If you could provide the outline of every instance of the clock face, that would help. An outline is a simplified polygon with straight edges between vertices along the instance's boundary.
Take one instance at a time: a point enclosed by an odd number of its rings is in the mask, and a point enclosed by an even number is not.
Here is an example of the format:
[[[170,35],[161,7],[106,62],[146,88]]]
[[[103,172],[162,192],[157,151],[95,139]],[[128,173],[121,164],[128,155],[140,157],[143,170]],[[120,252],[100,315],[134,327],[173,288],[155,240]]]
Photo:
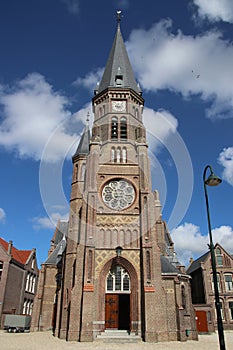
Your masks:
[[[126,101],[112,101],[112,110],[118,112],[125,112],[126,110]]]
[[[116,210],[122,210],[128,208],[133,202],[135,198],[135,192],[134,188],[131,183],[123,179],[115,179],[113,180],[108,182],[104,187],[102,193],[102,198],[105,204],[110,208]]]

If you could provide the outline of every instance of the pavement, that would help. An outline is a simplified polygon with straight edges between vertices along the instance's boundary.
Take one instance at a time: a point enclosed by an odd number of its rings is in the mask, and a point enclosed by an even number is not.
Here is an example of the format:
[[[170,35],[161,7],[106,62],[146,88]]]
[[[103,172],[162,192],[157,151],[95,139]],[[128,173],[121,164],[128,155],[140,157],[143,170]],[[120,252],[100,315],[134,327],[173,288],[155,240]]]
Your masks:
[[[8,333],[4,331],[0,331],[0,349],[3,350],[80,350],[122,350],[183,350],[198,350],[215,350],[219,349],[218,334],[214,333],[210,335],[199,335],[199,341],[175,342],[151,343],[139,342],[141,343],[105,343],[101,341],[96,341],[92,343],[81,343],[72,341],[68,342],[52,336],[51,332],[42,332],[20,333]],[[233,350],[233,331],[225,331],[224,333],[226,346],[226,350]]]

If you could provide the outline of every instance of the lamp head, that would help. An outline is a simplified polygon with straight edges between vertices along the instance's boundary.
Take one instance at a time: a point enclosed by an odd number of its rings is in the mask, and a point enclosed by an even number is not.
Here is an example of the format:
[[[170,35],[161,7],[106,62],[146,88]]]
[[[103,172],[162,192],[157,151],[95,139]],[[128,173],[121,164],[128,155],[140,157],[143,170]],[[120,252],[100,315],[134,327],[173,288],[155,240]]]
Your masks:
[[[218,176],[213,173],[213,171],[211,171],[211,173],[209,177],[205,180],[205,184],[209,186],[215,186],[219,185],[222,181]]]
[[[119,246],[114,250],[116,250],[116,254],[118,258],[119,256],[120,258],[123,248]]]

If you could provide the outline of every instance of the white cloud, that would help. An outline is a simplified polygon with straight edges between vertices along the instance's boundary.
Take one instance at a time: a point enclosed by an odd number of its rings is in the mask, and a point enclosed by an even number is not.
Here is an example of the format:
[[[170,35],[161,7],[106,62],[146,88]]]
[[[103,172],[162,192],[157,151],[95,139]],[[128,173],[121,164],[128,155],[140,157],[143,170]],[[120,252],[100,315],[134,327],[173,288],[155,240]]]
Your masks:
[[[27,76],[10,89],[4,86],[1,87],[0,94],[0,100],[2,120],[0,124],[0,145],[10,150],[16,151],[20,157],[28,157],[37,160],[41,159],[42,154],[44,147],[48,140],[52,137],[53,147],[50,147],[50,153],[47,153],[47,160],[52,161],[57,160],[71,144],[75,142],[76,136],[72,132],[68,133],[66,129],[69,121],[71,117],[71,113],[67,110],[69,104],[67,98],[58,92],[54,91],[52,86],[47,82],[43,76],[37,73],[32,73]]]
[[[1,208],[0,209],[0,222],[4,222],[6,217],[6,215],[5,211]]]
[[[132,64],[142,87],[146,90],[155,92],[160,89],[168,89],[177,93],[181,93],[184,98],[188,98],[194,95],[199,95],[210,107],[206,112],[208,117],[213,118],[222,118],[233,117],[232,109],[233,105],[233,92],[232,87],[233,73],[232,69],[233,53],[233,47],[231,43],[223,39],[220,32],[214,31],[210,31],[196,37],[185,35],[179,30],[176,34],[172,33],[172,24],[171,20],[163,20],[155,24],[148,30],[141,29],[133,30],[126,44]]]
[[[171,235],[175,245],[175,250],[177,254],[178,260],[187,266],[190,258],[196,258],[200,256],[206,252],[208,248],[207,245],[208,241],[208,237],[201,234],[199,227],[191,223],[184,223],[184,224],[176,228],[171,231]]]
[[[233,231],[232,227],[228,226],[221,226],[221,227],[213,229],[212,228],[213,241],[222,245],[223,247],[228,253],[233,254]]]
[[[232,0],[194,0],[194,4],[198,7],[198,15],[202,18],[208,18],[208,20],[213,22],[222,20],[223,21],[233,23],[233,4]]]
[[[182,262],[187,267],[189,263],[189,260],[191,257],[195,259],[199,257],[208,251],[209,237],[208,235],[203,235],[200,231],[199,227],[191,223],[184,223],[184,224],[176,228],[171,231],[171,235],[175,245],[175,250],[177,254],[178,260]],[[215,244],[217,243],[221,244],[226,251],[231,255],[233,252],[233,231],[232,227],[228,226],[222,226],[218,228],[212,229],[213,240]]]
[[[80,78],[80,77],[75,80],[73,84],[75,85],[82,86],[89,90],[93,92],[97,85],[97,81],[98,83],[101,79],[103,74],[104,68],[98,68],[94,70],[89,72],[88,72],[84,78]]]
[[[72,14],[76,15],[79,14],[80,0],[61,0],[66,6],[68,11]]]
[[[219,156],[218,161],[224,168],[222,176],[224,180],[226,180],[229,184],[233,186],[233,147],[227,147],[229,148],[224,148],[222,152],[221,152]]]
[[[59,212],[55,212],[51,214],[49,218],[48,216],[42,217],[37,217],[33,218],[32,223],[33,221],[33,227],[35,230],[48,229],[55,229],[59,220],[68,220],[68,214],[62,214]]]
[[[161,109],[157,111],[150,108],[145,107],[143,114],[143,121],[147,131],[147,140],[149,144],[151,149],[158,151],[160,145],[164,145],[166,140],[168,139],[170,135],[175,133],[177,131],[178,123],[177,119],[168,111]]]

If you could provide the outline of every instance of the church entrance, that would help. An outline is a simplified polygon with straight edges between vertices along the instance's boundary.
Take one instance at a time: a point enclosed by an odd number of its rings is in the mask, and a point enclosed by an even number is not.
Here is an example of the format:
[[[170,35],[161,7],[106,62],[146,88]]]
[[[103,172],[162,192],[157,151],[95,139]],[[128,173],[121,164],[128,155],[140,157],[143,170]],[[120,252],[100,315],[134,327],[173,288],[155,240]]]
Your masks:
[[[130,280],[128,272],[120,265],[114,265],[109,272],[106,279],[105,309],[105,329],[130,330]]]
[[[106,294],[105,299],[105,329],[131,330],[130,329],[130,294]]]

